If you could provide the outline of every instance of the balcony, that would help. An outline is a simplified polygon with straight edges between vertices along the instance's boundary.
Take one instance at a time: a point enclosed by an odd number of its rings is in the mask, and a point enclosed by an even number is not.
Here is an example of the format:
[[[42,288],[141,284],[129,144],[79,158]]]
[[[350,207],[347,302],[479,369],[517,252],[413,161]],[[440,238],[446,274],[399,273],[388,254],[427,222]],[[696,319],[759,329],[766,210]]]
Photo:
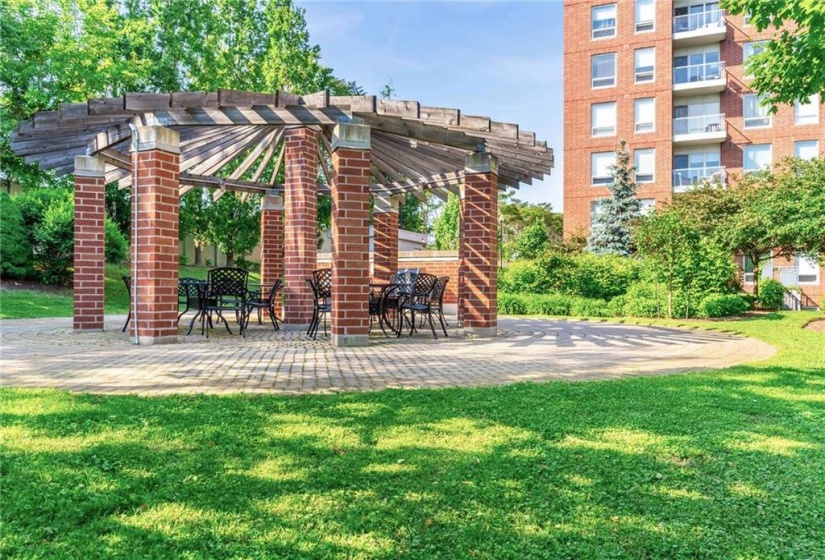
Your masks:
[[[674,67],[673,72],[673,96],[688,95],[701,95],[722,92],[726,86],[725,63],[722,61]]]
[[[713,167],[698,167],[673,170],[673,193],[685,192],[701,183],[706,181],[712,184],[726,186],[726,177],[725,168],[721,166],[715,166]]]
[[[717,9],[691,14],[675,16],[673,20],[673,40],[674,46],[679,48],[722,41],[726,36],[726,24],[724,10]]]
[[[678,118],[673,119],[673,144],[686,145],[716,143],[722,142],[727,138],[725,114],[713,114],[697,116]]]

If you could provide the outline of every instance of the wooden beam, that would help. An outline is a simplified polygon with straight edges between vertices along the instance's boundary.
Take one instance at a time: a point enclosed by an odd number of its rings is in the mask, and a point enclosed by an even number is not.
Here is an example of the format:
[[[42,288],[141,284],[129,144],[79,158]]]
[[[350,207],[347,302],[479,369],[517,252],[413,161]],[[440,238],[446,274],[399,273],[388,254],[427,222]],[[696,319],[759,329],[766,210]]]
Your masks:
[[[213,175],[228,164],[240,153],[263,138],[270,132],[268,128],[252,128],[247,134],[236,138],[229,143],[223,144],[221,150],[213,154],[189,170],[193,173],[200,174]]]
[[[303,96],[299,99],[301,104],[309,107],[324,108],[329,106],[330,96],[329,90],[325,89],[314,93]]]
[[[464,149],[468,151],[474,151],[478,145],[484,143],[483,139],[476,137],[470,136],[461,131],[444,128],[439,126],[429,125],[417,120],[404,119],[387,115],[378,115],[358,112],[357,116],[364,119],[365,123],[375,129],[397,135],[423,140],[434,143],[447,145]]]
[[[143,112],[168,109],[171,105],[171,94],[153,93],[128,93],[124,95],[124,107],[126,111]]]
[[[377,100],[375,96],[366,95],[364,96],[330,96],[330,105],[345,108],[352,112],[375,113],[377,106]]]
[[[297,106],[286,108],[272,106],[197,108],[183,109],[171,109],[167,111],[156,111],[155,116],[159,124],[166,126],[171,126],[260,125],[296,126],[303,125],[334,125],[340,122],[348,120],[349,116],[336,107],[330,107],[318,109]]]
[[[277,106],[277,93],[264,93],[226,89],[219,89],[217,93],[218,99],[218,105],[221,107],[251,107],[255,105],[266,105]]]
[[[277,95],[277,101],[276,105],[283,108],[292,106],[296,106],[300,105],[300,96],[291,92],[287,92],[282,90],[278,90]]]
[[[420,104],[416,101],[400,101],[378,100],[376,113],[383,115],[388,115],[418,119],[420,115]]]
[[[423,121],[432,124],[447,126],[458,126],[460,122],[461,116],[460,110],[456,109],[448,108],[420,106],[419,118]]]
[[[278,144],[284,131],[284,128],[277,128],[272,130],[269,134],[259,141],[257,145],[249,153],[241,163],[230,175],[230,179],[236,180],[243,176],[260,156],[269,144],[273,143]]]

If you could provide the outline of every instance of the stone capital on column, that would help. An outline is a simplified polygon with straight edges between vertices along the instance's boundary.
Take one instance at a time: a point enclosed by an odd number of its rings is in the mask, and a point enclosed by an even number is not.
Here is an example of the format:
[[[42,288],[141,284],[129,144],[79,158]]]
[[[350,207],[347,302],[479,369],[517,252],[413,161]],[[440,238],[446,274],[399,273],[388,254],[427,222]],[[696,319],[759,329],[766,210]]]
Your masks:
[[[333,151],[343,148],[362,150],[370,150],[371,144],[370,127],[365,125],[348,123],[340,123],[335,126],[333,132],[331,146]]]
[[[137,127],[134,133],[136,137],[133,142],[136,140],[136,152],[143,152],[158,149],[169,153],[180,154],[180,137],[179,132],[159,125],[154,125],[145,127]]]
[[[373,196],[373,205],[374,213],[399,213],[399,195],[383,195],[379,194]]]
[[[77,177],[101,178],[105,176],[105,162],[100,158],[92,156],[87,156],[77,155],[74,160],[74,175]]]
[[[261,211],[284,211],[284,202],[283,197],[279,191],[273,190],[268,190],[261,200]]]
[[[475,152],[467,155],[465,159],[465,174],[481,174],[492,173],[498,176],[498,158],[493,154],[485,152]]]

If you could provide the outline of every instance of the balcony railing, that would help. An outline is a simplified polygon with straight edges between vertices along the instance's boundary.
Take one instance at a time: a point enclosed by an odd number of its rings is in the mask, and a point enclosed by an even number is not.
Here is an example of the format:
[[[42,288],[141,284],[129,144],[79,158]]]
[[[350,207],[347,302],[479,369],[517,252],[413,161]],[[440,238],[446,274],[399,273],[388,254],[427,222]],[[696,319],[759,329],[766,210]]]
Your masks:
[[[673,33],[681,33],[693,31],[699,29],[725,26],[724,10],[718,9],[714,10],[710,10],[697,13],[675,16],[673,22]]]
[[[705,167],[699,167],[673,170],[673,189],[679,191],[684,191],[705,181],[712,183],[724,185],[726,180],[725,173],[725,168],[721,166],[707,166]]]
[[[722,79],[724,75],[725,61],[714,62],[674,67],[673,72],[673,78],[674,84],[680,84],[700,82]]]
[[[704,115],[688,117],[682,117],[673,119],[673,134],[678,135],[699,134],[719,132],[724,132],[726,129],[724,114],[714,114],[710,115]]]

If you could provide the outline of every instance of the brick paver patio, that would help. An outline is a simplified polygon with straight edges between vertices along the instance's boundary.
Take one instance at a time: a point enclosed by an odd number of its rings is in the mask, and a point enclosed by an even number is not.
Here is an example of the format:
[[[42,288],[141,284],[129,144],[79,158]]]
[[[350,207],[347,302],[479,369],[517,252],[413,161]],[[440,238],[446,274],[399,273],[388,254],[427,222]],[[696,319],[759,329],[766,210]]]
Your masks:
[[[303,332],[281,330],[277,334],[268,326],[251,325],[246,340],[216,328],[209,340],[194,332],[174,345],[134,346],[127,334],[119,332],[125,317],[107,317],[105,332],[72,332],[70,318],[4,321],[0,323],[2,386],[29,387],[50,387],[99,393],[135,393],[139,394],[260,392],[301,393],[380,389],[495,385],[524,381],[613,379],[633,375],[665,374],[720,367],[768,358],[774,354],[774,348],[760,341],[717,332],[633,326],[611,323],[525,318],[499,318],[499,335],[492,339],[476,339],[465,335],[460,329],[451,329],[450,338],[434,340],[423,333],[412,338],[390,339],[374,333],[368,347],[345,349],[332,347],[321,335],[317,341],[308,340]]]

